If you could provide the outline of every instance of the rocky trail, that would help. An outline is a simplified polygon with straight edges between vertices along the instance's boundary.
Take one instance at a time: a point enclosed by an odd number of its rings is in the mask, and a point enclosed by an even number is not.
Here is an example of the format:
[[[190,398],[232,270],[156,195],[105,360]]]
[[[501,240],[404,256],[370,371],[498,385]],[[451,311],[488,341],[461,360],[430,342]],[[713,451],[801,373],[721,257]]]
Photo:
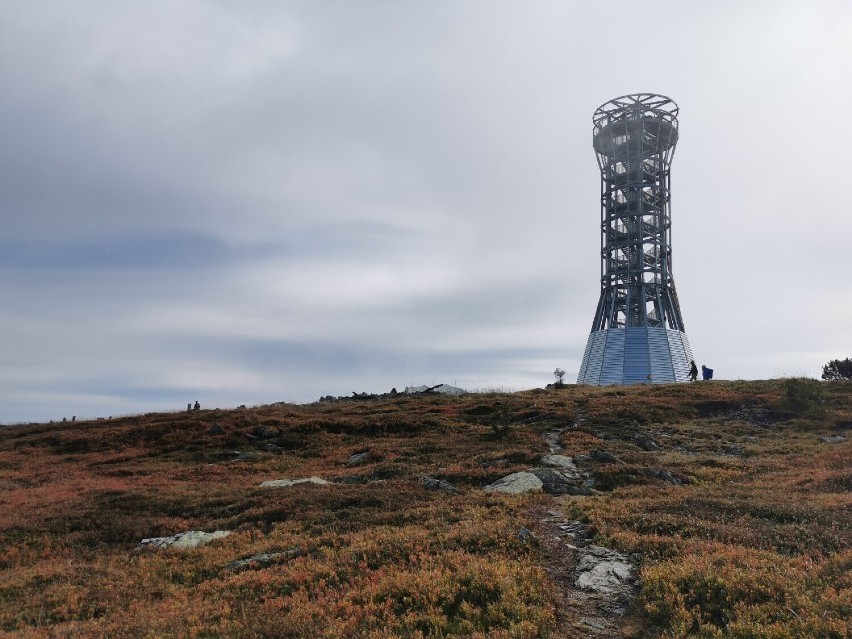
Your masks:
[[[558,501],[563,497],[555,496],[552,507],[538,509],[532,513],[536,520],[535,533],[548,558],[548,575],[559,590],[557,598],[560,603],[557,613],[559,625],[555,636],[596,638],[633,636],[626,615],[639,589],[635,567],[628,557],[616,551],[595,545],[587,527],[580,521],[571,519],[559,508]],[[561,456],[560,437],[569,427],[544,432],[544,438],[549,447],[550,456]]]

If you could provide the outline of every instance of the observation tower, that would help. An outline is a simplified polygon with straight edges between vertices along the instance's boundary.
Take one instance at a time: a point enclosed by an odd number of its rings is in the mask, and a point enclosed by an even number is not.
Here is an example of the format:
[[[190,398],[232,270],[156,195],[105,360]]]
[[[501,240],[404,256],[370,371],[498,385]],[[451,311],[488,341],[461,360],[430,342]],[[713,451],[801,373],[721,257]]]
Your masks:
[[[636,93],[613,99],[600,106],[593,115],[593,144],[601,174],[601,294],[579,372],[578,383],[590,385],[682,382],[688,380],[692,352],[685,331],[672,274],[670,196],[670,166],[678,138],[678,105],[668,97],[649,93]]]

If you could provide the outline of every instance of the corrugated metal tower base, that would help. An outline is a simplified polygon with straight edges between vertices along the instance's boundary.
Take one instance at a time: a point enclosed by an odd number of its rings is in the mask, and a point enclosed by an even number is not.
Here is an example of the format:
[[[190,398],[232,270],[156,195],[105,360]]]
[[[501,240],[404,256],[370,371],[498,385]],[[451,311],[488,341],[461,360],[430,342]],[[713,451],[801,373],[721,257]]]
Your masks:
[[[688,381],[690,364],[693,357],[686,333],[663,327],[628,327],[607,329],[592,332],[589,337],[583,358],[578,380],[579,384],[599,385],[649,383],[659,384]]]

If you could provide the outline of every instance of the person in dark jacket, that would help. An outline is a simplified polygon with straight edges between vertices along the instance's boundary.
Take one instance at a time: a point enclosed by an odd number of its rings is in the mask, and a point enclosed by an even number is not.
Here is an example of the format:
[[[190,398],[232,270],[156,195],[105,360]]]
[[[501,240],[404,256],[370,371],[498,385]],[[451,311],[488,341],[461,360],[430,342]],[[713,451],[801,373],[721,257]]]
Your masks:
[[[711,380],[713,377],[713,370],[705,366],[707,365],[702,365],[702,376],[703,380]]]
[[[689,375],[690,381],[697,381],[698,370],[695,362],[692,359],[690,363],[690,368]]]

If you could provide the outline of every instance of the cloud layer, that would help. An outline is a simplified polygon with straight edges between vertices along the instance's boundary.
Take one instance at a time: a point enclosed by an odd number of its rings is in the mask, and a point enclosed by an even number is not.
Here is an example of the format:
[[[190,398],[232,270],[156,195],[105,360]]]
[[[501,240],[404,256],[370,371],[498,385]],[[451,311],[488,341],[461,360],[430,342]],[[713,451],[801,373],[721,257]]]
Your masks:
[[[844,67],[852,57],[852,7],[843,2],[688,5],[673,2],[597,4],[481,2],[396,3],[152,2],[134,5],[87,0],[70,6],[60,2],[0,3],[0,282],[0,422],[171,409],[199,399],[204,406],[314,400],[319,396],[443,381],[471,388],[543,386],[557,365],[575,377],[598,296],[599,178],[591,146],[591,114],[600,103],[627,92],[652,91],[669,95],[681,105],[681,137],[673,168],[674,270],[692,349],[724,379],[815,373],[828,358],[847,356],[852,299],[844,273],[852,225],[845,190],[850,88]]]

